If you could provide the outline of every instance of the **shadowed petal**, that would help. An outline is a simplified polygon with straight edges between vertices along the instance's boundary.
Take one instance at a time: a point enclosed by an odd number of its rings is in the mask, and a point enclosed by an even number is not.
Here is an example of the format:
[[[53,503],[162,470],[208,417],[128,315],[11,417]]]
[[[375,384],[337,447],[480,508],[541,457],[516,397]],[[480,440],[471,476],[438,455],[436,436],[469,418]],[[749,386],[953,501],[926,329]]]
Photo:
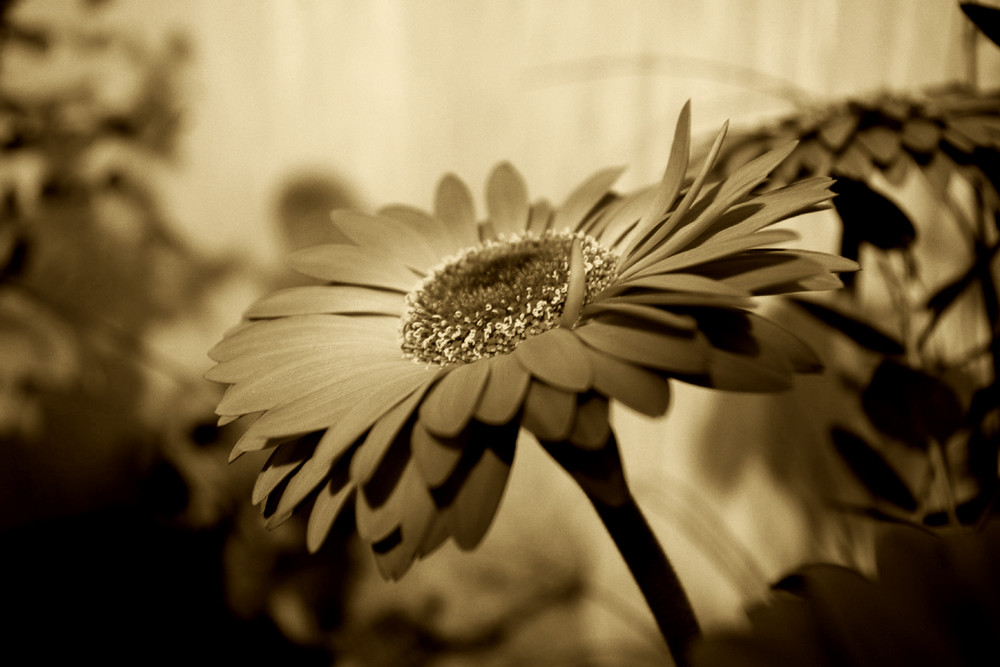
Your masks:
[[[616,296],[627,290],[636,289],[692,293],[697,295],[706,294],[720,294],[731,296],[748,298],[753,295],[749,292],[736,289],[720,281],[696,274],[684,273],[669,273],[639,277],[622,281],[617,281],[599,294],[594,301]]]
[[[350,476],[354,483],[361,485],[369,481],[388,450],[407,422],[412,417],[430,385],[429,383],[419,387],[408,397],[394,407],[375,422],[365,439],[351,459]]]
[[[857,269],[858,265],[852,261],[839,257],[798,250],[779,250],[771,249],[750,252],[720,260],[704,265],[698,271],[738,289],[750,291],[756,295],[784,293],[805,289],[799,282],[818,277],[829,290],[840,286],[840,281],[829,272],[852,271]],[[820,289],[819,284],[811,289]]]
[[[517,360],[507,354],[490,358],[490,379],[485,388],[474,413],[476,419],[486,424],[497,425],[506,423],[515,418],[521,406],[529,384],[531,376]]]
[[[408,293],[419,283],[419,276],[401,264],[387,258],[378,252],[347,244],[325,244],[298,250],[290,255],[289,262],[294,269],[308,276],[336,283],[377,287]]]
[[[813,209],[818,205],[827,201],[833,196],[830,187],[833,183],[832,179],[825,177],[813,177],[763,194],[748,201],[741,206],[758,208],[758,210],[738,223],[720,230],[712,237],[720,240],[756,232],[774,223],[785,219],[798,213]]]
[[[570,435],[573,426],[576,409],[576,395],[563,391],[539,381],[532,381],[525,398],[521,425],[532,433],[541,441],[563,441]]]
[[[321,489],[317,495],[307,522],[306,537],[307,549],[312,553],[317,552],[325,540],[335,521],[342,511],[349,500],[354,496],[355,486],[346,479],[335,479],[331,477],[330,481]]]
[[[251,496],[252,504],[258,505],[313,453],[319,440],[319,434],[309,434],[308,436],[298,438],[278,446],[265,463],[255,481]]]
[[[592,320],[574,332],[588,346],[624,361],[628,361],[652,368],[680,373],[699,373],[705,370],[707,362],[707,343],[700,334],[689,336],[671,335],[648,329],[642,323],[614,325]]]
[[[456,367],[438,380],[421,405],[419,412],[421,421],[430,432],[443,437],[454,437],[463,430],[471,418],[490,375],[490,363],[486,358],[475,362]]]
[[[319,442],[314,453],[291,478],[283,498],[297,504],[321,482],[334,464],[371,428],[374,423],[413,392],[430,383],[434,375],[426,372],[394,379],[366,392],[355,401],[347,401],[350,409],[328,428]]]
[[[231,463],[245,453],[253,451],[261,451],[285,442],[287,439],[248,437],[244,434],[236,443],[230,453],[228,460]]]
[[[606,397],[619,401],[630,408],[648,416],[659,416],[665,413],[669,404],[670,390],[668,381],[656,374],[627,362],[594,351],[591,356],[591,363],[594,369],[594,389]]]
[[[585,308],[581,314],[584,318],[604,314],[620,315],[640,320],[663,327],[680,331],[694,331],[697,327],[697,321],[689,315],[674,313],[663,309],[641,304],[627,302],[625,296],[620,299],[596,301]]]
[[[524,231],[527,225],[529,209],[527,189],[523,179],[514,167],[505,161],[495,167],[488,179],[486,197],[488,214],[497,234],[504,235],[516,234]]]
[[[431,496],[420,480],[412,463],[404,473],[397,490],[384,505],[374,511],[389,518],[398,515],[398,536],[394,536],[387,541],[392,548],[386,549],[384,544],[372,543],[376,565],[383,578],[396,581],[406,572],[414,560],[437,546],[444,539],[440,534],[440,516]]]
[[[486,448],[469,473],[455,499],[444,512],[446,526],[460,548],[470,551],[479,544],[491,524],[504,492],[513,457],[513,444],[506,453],[498,454],[492,447]]]
[[[773,229],[759,232],[753,234],[720,240],[711,240],[702,245],[672,255],[664,256],[658,261],[643,261],[635,263],[628,272],[622,275],[622,279],[679,271],[725,257],[738,254],[747,250],[794,240],[799,238],[799,234],[791,229]]]
[[[609,421],[609,405],[607,397],[594,393],[579,397],[575,422],[571,433],[568,439],[570,443],[587,450],[597,450],[606,444],[611,434],[611,429]]]
[[[411,447],[415,463],[418,471],[429,488],[435,488],[441,486],[454,472],[462,456],[465,445],[468,440],[468,433],[464,432],[455,438],[443,438],[436,436],[425,428],[419,420],[414,426],[411,438]]]
[[[515,349],[513,355],[533,376],[557,388],[572,392],[586,391],[591,385],[592,373],[585,348],[570,330],[559,327],[522,341]]]
[[[248,318],[271,318],[318,313],[401,315],[403,311],[403,296],[397,292],[351,286],[336,286],[310,285],[279,290],[257,301],[243,315]]]

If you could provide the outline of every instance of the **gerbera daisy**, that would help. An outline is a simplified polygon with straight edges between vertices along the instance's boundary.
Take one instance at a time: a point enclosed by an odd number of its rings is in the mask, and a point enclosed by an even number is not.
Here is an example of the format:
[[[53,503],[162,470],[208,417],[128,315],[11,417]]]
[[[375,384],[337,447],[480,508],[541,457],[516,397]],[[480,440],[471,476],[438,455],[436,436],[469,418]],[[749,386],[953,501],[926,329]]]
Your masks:
[[[840,287],[835,272],[855,269],[855,264],[832,255],[771,247],[794,237],[791,231],[766,229],[772,223],[815,208],[830,198],[830,178],[813,178],[760,195],[750,194],[795,147],[790,143],[754,161],[719,183],[704,185],[725,134],[724,126],[708,159],[692,182],[686,182],[690,145],[689,105],[684,106],[663,180],[657,185],[623,197],[610,190],[622,169],[601,170],[573,191],[559,207],[529,199],[522,177],[510,164],[499,164],[487,179],[485,220],[478,220],[469,188],[455,176],[445,176],[438,187],[433,214],[395,205],[371,215],[352,211],[334,211],[331,224],[354,243],[324,245],[297,251],[290,259],[295,269],[324,283],[279,291],[251,305],[244,321],[210,352],[217,364],[207,377],[230,385],[216,410],[224,423],[249,414],[253,420],[232,453],[272,449],[252,494],[272,526],[301,506],[309,508],[307,544],[317,550],[343,508],[353,507],[358,534],[371,548],[382,576],[396,578],[450,537],[462,548],[474,548],[485,534],[503,494],[519,431],[524,429],[544,443],[580,451],[599,450],[613,439],[608,417],[610,399],[648,415],[663,415],[669,403],[669,377],[721,389],[773,391],[789,387],[796,372],[817,371],[820,360],[797,338],[751,310],[756,295]]]

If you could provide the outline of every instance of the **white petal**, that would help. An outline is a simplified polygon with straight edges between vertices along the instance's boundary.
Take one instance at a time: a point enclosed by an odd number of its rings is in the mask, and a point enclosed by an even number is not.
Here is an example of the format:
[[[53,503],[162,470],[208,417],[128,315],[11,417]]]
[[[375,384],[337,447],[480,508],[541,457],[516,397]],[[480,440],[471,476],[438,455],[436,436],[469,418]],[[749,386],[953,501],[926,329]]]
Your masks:
[[[514,167],[505,162],[496,166],[488,178],[486,197],[489,217],[499,235],[510,235],[522,232],[527,228],[529,208],[527,190],[524,180]]]
[[[454,175],[448,174],[442,178],[438,186],[435,201],[435,214],[448,228],[453,238],[455,246],[459,248],[471,247],[479,243],[479,239],[473,198],[466,184]]]
[[[428,242],[425,236],[416,230],[396,219],[384,216],[373,216],[349,210],[338,210],[331,213],[331,219],[336,228],[364,250],[394,261],[421,272],[425,272],[438,263],[440,257]]]
[[[403,311],[403,296],[397,292],[354,286],[342,285],[326,286],[321,284],[283,289],[275,292],[257,301],[243,315],[248,318],[272,318],[311,314],[360,314],[401,315]]]
[[[345,244],[327,244],[307,248],[296,251],[290,255],[289,262],[294,269],[308,276],[336,283],[377,287],[408,293],[419,284],[419,276],[400,263],[376,251]]]

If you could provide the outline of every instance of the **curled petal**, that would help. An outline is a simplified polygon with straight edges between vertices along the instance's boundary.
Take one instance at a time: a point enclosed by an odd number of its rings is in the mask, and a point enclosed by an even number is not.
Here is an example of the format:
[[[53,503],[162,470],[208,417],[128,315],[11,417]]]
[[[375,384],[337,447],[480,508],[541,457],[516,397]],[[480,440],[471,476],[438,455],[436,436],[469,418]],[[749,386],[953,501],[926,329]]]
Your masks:
[[[539,335],[529,338],[518,345],[514,352],[514,356],[533,376],[554,387],[570,392],[580,392],[591,388],[592,371],[586,349],[571,330],[563,328],[554,328]]]

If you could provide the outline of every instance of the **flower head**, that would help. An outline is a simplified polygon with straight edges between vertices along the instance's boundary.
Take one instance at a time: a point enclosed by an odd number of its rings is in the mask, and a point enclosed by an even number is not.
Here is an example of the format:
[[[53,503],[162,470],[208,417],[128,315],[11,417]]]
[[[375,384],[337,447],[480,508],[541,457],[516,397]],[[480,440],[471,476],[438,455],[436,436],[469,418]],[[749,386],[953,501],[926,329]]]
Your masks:
[[[232,453],[272,448],[253,495],[273,525],[302,505],[310,506],[307,540],[318,549],[340,511],[353,505],[359,535],[371,546],[382,575],[394,578],[451,536],[462,548],[473,548],[487,531],[502,495],[521,428],[543,441],[596,450],[609,440],[608,403],[614,399],[646,415],[661,415],[669,405],[669,377],[722,389],[771,391],[789,387],[795,373],[818,370],[820,361],[800,340],[752,311],[753,296],[841,286],[833,272],[855,269],[854,263],[822,253],[768,247],[795,234],[765,229],[773,223],[816,207],[830,197],[829,179],[815,178],[757,196],[749,194],[793,148],[783,146],[708,188],[704,185],[726,128],[697,178],[687,184],[690,113],[685,105],[662,183],[623,197],[610,190],[621,169],[602,170],[574,190],[560,207],[529,200],[522,177],[506,163],[493,170],[486,187],[487,218],[478,222],[470,192],[459,179],[447,175],[439,184],[433,214],[398,205],[371,215],[337,210],[332,222],[352,243],[305,248],[291,256],[294,267],[325,284],[287,289],[263,298],[246,312],[247,322],[228,334],[210,353],[217,363],[207,377],[230,385],[217,410],[224,422],[249,414],[254,419]]]

